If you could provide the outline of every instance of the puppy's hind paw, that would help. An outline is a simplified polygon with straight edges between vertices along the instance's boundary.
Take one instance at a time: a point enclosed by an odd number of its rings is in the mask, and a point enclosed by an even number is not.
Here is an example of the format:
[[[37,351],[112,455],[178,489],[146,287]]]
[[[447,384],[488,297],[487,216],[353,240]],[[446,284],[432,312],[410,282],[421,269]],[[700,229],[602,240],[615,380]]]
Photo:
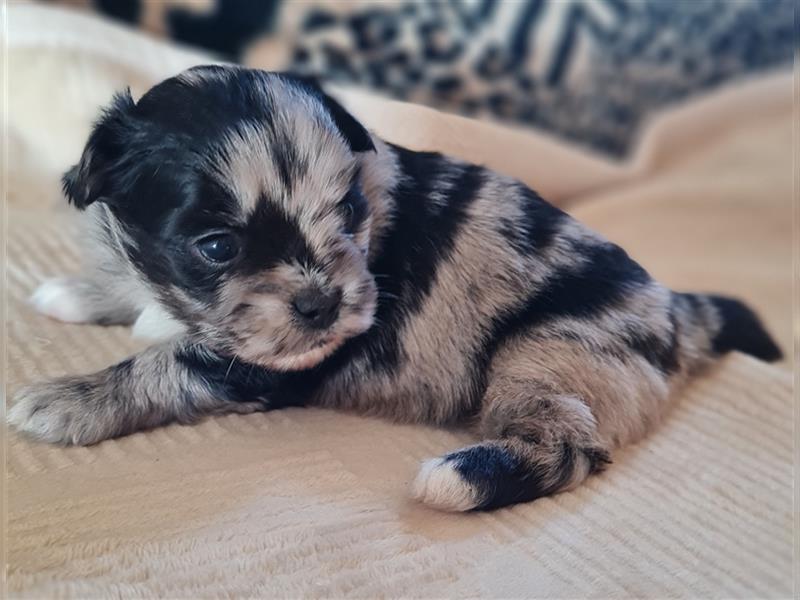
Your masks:
[[[588,475],[601,471],[609,461],[608,453],[601,448],[579,446],[565,442],[548,445],[535,445],[519,440],[489,440],[424,463],[412,488],[412,493],[418,500],[435,508],[451,511],[492,510],[568,490],[582,482]]]
[[[479,493],[475,486],[466,481],[457,468],[458,462],[447,457],[427,460],[423,463],[418,474],[411,487],[411,494],[413,498],[433,508],[440,510],[452,512],[463,512],[472,510],[479,506],[480,502]]]
[[[46,281],[38,287],[31,297],[30,302],[38,312],[60,321],[71,323],[85,323],[90,322],[92,317],[90,309],[80,293],[80,287],[73,278],[58,278]]]

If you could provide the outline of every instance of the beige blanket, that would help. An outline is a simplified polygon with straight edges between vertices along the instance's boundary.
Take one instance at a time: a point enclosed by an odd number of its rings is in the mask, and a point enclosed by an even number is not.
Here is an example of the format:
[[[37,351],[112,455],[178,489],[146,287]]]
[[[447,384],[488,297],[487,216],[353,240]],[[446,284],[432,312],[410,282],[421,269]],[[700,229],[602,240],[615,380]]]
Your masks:
[[[613,467],[573,492],[488,514],[440,514],[408,501],[405,492],[419,461],[469,442],[467,434],[406,426],[316,409],[210,419],[194,427],[173,426],[85,448],[51,448],[7,433],[7,588],[14,597],[488,597],[653,597],[717,598],[788,597],[792,592],[792,378],[785,366],[769,366],[736,354],[686,390],[666,425],[644,442],[615,455]],[[623,245],[655,275],[674,287],[736,293],[757,306],[786,351],[791,349],[791,248],[792,138],[791,77],[785,72],[726,91],[663,116],[649,131],[632,162],[616,165],[531,132],[512,131],[345,91],[343,96],[363,120],[394,141],[449,151],[506,170],[570,206],[573,213]],[[71,223],[57,192],[57,174],[76,158],[97,106],[126,81],[140,91],[161,77],[208,58],[160,45],[132,33],[85,18],[24,6],[10,7],[9,127],[7,309],[8,391],[35,378],[99,368],[137,349],[125,329],[63,325],[34,314],[24,301],[41,279],[77,268]]]

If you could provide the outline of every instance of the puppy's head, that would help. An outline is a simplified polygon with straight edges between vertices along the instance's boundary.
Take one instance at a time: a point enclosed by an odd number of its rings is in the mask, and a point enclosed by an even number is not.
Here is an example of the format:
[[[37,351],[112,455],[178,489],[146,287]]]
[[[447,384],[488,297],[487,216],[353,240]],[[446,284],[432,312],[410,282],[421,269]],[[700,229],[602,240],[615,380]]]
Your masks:
[[[375,150],[370,135],[355,119],[311,81],[290,76],[231,67],[199,67],[157,85],[135,103],[129,94],[118,95],[94,128],[79,164],[64,176],[65,195],[80,209],[94,202],[105,203],[121,229],[124,252],[169,311],[188,326],[197,338],[215,349],[275,369],[305,369],[320,362],[347,339],[371,327],[376,303],[376,287],[367,263],[372,209],[360,186],[361,164]]]

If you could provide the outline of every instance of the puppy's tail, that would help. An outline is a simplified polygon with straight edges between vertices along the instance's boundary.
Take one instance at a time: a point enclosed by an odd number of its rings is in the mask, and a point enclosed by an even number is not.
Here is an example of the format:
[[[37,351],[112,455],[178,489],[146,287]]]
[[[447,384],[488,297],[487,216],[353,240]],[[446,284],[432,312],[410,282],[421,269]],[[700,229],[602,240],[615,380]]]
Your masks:
[[[717,357],[732,351],[739,351],[768,362],[774,362],[783,358],[783,353],[753,310],[739,300],[719,295],[693,294],[677,294],[677,303],[683,305],[688,323],[687,337],[694,338],[696,348],[704,348],[705,354]]]

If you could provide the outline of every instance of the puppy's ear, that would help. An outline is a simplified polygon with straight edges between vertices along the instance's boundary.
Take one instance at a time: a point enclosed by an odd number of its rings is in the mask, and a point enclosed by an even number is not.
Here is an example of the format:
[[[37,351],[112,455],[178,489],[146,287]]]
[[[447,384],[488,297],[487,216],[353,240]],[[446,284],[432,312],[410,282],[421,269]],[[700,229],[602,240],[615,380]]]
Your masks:
[[[353,152],[375,151],[375,147],[369,134],[365,127],[343,107],[323,90],[316,79],[311,77],[281,73],[281,76],[298,84],[320,100],[330,115],[334,123]]]
[[[83,152],[79,163],[67,171],[62,178],[62,189],[69,202],[81,210],[98,200],[105,198],[110,191],[110,176],[113,169],[119,162],[123,154],[123,141],[129,129],[130,114],[135,105],[128,88],[123,92],[117,93],[94,126]]]
[[[321,91],[321,99],[325,107],[331,115],[335,124],[353,152],[358,152],[375,151],[375,147],[371,138],[366,128],[335,100],[330,96]]]

